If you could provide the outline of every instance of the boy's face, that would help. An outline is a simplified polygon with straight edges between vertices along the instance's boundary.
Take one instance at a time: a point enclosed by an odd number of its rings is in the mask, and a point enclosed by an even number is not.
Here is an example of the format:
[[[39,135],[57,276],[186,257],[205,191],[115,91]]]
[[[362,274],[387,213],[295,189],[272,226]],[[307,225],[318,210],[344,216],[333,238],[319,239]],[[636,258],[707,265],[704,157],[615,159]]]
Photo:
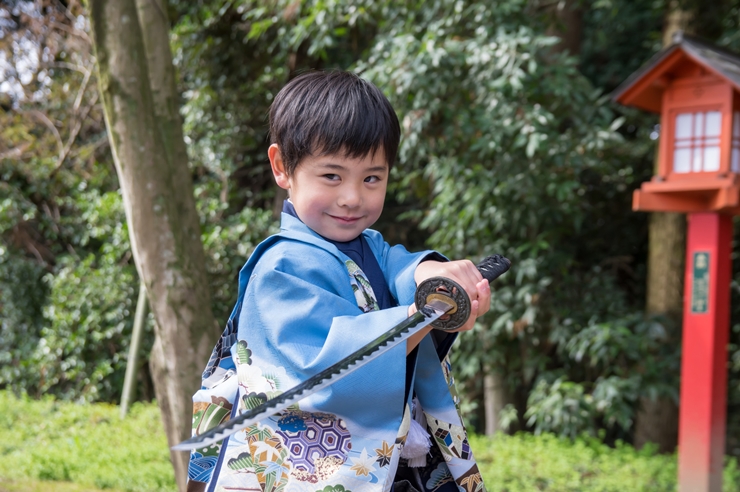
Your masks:
[[[285,171],[278,147],[273,144],[268,153],[276,181],[279,186],[289,191],[289,195],[298,216],[307,226],[323,237],[336,241],[344,242],[352,240],[377,221],[383,208],[389,172],[382,149],[362,158],[350,158],[340,155],[310,156],[303,159],[289,177]]]

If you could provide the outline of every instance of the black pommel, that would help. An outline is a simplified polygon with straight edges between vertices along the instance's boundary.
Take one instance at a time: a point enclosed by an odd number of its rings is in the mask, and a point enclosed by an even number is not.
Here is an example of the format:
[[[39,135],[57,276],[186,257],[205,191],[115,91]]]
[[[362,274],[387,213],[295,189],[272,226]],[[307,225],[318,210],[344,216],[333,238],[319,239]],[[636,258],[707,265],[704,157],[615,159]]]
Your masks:
[[[432,327],[445,331],[452,331],[457,329],[465,323],[470,316],[471,304],[468,295],[455,281],[442,277],[432,277],[422,282],[417,288],[415,296],[415,303],[418,309],[435,300],[440,300],[455,306],[443,316],[432,323]],[[477,266],[482,275],[489,283],[507,271],[511,265],[511,261],[500,255],[491,255],[480,262]]]

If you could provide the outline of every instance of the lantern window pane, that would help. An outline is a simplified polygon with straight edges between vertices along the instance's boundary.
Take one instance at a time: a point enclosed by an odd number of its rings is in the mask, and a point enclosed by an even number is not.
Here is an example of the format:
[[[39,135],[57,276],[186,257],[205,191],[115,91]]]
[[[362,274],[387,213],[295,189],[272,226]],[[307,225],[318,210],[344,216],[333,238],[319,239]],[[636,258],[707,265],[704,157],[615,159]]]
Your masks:
[[[736,111],[733,116],[733,138],[740,138],[740,112]]]
[[[675,120],[674,156],[673,169],[675,173],[704,172],[717,172],[720,167],[720,139],[722,123],[722,114],[718,111],[706,111],[708,112],[685,113],[677,114]],[[736,112],[733,116],[733,124],[737,124],[738,138],[738,148],[740,152],[740,112]]]
[[[713,147],[704,147],[703,164],[703,170],[709,172],[715,172],[719,170],[720,164],[720,150],[718,145]]]
[[[687,173],[691,171],[691,157],[692,151],[689,147],[684,149],[676,149],[674,153],[674,172],[679,173]]]
[[[698,149],[693,149],[692,162],[692,172],[702,172],[702,152]]]
[[[721,130],[721,113],[717,111],[706,112],[706,130],[705,135],[708,137],[719,137]]]
[[[740,172],[740,149],[736,146],[734,146],[732,150],[732,172],[736,172],[736,173]]]
[[[693,138],[702,138],[705,134],[704,129],[704,121],[705,123],[704,113],[696,113],[692,116],[694,116],[694,121]]]
[[[677,115],[676,120],[676,127],[675,138],[678,139],[691,138],[692,134],[691,128],[692,126],[692,114],[687,113]]]

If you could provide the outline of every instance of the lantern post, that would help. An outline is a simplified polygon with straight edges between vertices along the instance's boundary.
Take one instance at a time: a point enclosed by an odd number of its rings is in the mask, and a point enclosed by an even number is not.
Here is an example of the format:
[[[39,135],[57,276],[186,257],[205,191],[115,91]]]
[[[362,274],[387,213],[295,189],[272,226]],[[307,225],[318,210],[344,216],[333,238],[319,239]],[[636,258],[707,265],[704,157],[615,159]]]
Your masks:
[[[678,32],[672,45],[659,52],[615,91],[612,100],[662,115],[657,174],[633,193],[633,210],[687,213],[687,234],[679,417],[678,478],[680,492],[721,492],[725,444],[727,387],[727,346],[729,337],[732,222],[733,215],[740,215],[740,56]]]
[[[729,330],[729,307],[731,266],[732,216],[710,212],[688,214],[686,275],[685,279],[679,425],[679,441],[678,456],[679,488],[680,492],[721,491],[723,463],[725,447],[727,377],[727,349]]]

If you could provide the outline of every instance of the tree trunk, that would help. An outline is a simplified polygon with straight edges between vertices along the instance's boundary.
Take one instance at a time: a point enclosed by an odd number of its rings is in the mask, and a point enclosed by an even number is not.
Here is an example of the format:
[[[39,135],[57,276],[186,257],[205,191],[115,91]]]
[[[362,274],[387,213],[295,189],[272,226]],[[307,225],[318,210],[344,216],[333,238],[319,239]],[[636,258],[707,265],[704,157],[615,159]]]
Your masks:
[[[646,310],[648,314],[662,314],[671,320],[675,331],[669,334],[669,343],[677,343],[683,315],[683,286],[685,262],[686,218],[682,213],[651,213],[649,224],[649,249]],[[677,445],[678,431],[678,407],[670,397],[659,397],[656,401],[643,396],[635,420],[634,446],[640,448],[648,442],[657,444],[661,452],[672,452]],[[663,36],[663,43],[665,47],[671,44],[674,33],[680,30],[686,30],[692,17],[691,13],[680,8],[677,0],[673,0],[669,5]]]
[[[549,18],[550,23],[546,31],[546,35],[559,37],[562,41],[551,48],[552,52],[559,52],[568,51],[571,55],[578,56],[580,53],[582,41],[582,12],[580,0],[555,0],[547,3],[544,8]]]
[[[503,374],[487,368],[484,378],[484,395],[485,435],[492,436],[502,430],[500,424],[500,414],[503,408],[508,404],[513,402],[509,392],[506,387],[505,378]]]
[[[211,308],[205,268],[205,259],[177,108],[172,63],[167,39],[168,27],[161,4],[142,7],[142,18],[147,29],[146,41],[140,26],[135,0],[90,0],[91,24],[97,59],[99,89],[103,99],[107,129],[122,192],[132,249],[139,275],[146,285],[151,308],[156,320],[156,336],[151,363],[155,390],[169,444],[174,444],[189,436],[192,415],[191,395],[200,385],[200,376],[218,332]],[[186,453],[171,453],[178,489],[185,491],[187,458]]]
[[[678,343],[679,338],[676,331],[680,330],[683,310],[683,281],[685,257],[686,225],[686,218],[684,214],[676,213],[652,213],[649,222],[649,249],[646,310],[650,314],[662,314],[671,320],[675,331],[669,334],[667,343]],[[678,434],[678,406],[670,397],[660,397],[655,400],[643,396],[641,399],[635,422],[634,445],[639,449],[649,442],[657,444],[660,452],[673,452],[677,444]]]

